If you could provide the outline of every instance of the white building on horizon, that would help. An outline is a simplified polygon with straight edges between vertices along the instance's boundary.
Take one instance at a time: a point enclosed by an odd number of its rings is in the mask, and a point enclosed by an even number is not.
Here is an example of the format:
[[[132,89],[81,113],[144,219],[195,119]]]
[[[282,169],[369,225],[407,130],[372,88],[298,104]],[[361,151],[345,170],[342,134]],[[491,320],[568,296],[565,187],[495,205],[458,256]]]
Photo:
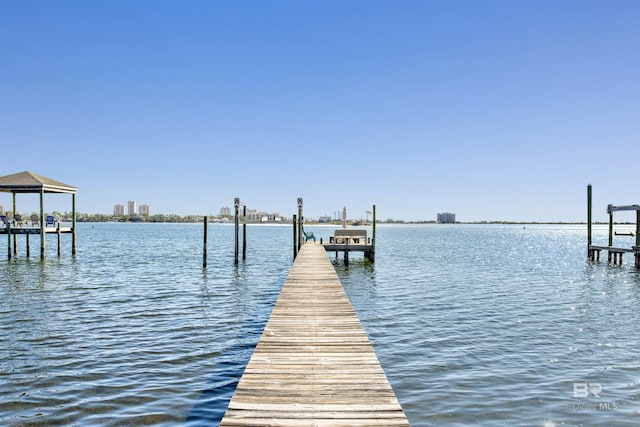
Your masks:
[[[124,205],[120,204],[115,204],[114,207],[113,214],[116,216],[123,216],[125,213],[125,209]]]
[[[136,207],[136,203],[137,202],[129,200],[127,206],[127,215],[131,216],[136,215],[137,211]]]
[[[456,221],[456,215],[453,213],[444,212],[446,213],[438,213],[437,216],[437,222],[442,224],[447,223],[455,223]]]
[[[139,206],[138,213],[139,215],[149,217],[151,213],[150,210],[151,209],[150,205],[144,204],[143,204]]]
[[[258,211],[255,209],[247,208],[246,220],[250,221],[261,222],[281,222],[285,219],[277,212],[272,212]]]

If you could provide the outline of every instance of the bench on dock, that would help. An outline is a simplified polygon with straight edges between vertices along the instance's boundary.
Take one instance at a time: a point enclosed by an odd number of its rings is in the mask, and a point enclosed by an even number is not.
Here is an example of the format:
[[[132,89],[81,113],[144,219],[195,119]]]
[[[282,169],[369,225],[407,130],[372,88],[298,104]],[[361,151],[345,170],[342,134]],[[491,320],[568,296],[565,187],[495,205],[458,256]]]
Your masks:
[[[339,229],[334,231],[334,235],[330,237],[330,243],[341,244],[347,243],[347,238],[349,244],[367,244],[367,230],[363,229]]]
[[[343,252],[345,263],[348,263],[349,252],[352,251],[363,252],[366,259],[373,262],[375,258],[375,247],[374,243],[375,237],[375,228],[374,231],[374,239],[367,238],[367,229],[338,229],[334,231],[334,235],[330,236],[329,243],[322,243],[326,251],[335,251],[337,257],[339,252]]]

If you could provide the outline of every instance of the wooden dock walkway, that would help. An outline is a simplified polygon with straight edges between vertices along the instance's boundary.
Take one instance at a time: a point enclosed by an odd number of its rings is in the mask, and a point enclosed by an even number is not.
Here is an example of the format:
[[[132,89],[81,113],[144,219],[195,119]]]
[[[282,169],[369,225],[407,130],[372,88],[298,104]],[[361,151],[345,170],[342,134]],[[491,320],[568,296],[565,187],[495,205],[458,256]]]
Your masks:
[[[409,426],[408,421],[392,389],[354,310],[322,245],[313,243],[303,245],[293,265],[260,340],[250,360],[231,400],[220,426]]]

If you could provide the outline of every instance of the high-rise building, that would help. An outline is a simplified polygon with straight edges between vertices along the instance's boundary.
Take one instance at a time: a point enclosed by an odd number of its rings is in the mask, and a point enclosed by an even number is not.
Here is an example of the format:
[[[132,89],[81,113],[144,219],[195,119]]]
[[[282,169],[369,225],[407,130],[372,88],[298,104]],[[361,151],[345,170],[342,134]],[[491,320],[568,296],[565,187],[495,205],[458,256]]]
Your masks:
[[[116,216],[123,216],[125,212],[125,208],[124,205],[120,204],[116,204],[115,206],[114,204],[114,209],[113,214]]]
[[[5,215],[5,213],[4,206],[2,205],[0,205],[0,215]]]
[[[137,211],[136,206],[136,202],[134,201],[128,201],[127,208],[127,215],[133,216],[131,215],[136,215]]]
[[[143,204],[139,206],[139,212],[138,210],[139,215],[149,217],[150,215],[150,205],[144,204]]]
[[[225,206],[220,209],[220,216],[231,216],[231,210],[230,208]]]
[[[446,213],[438,213],[437,216],[437,222],[440,223],[456,223],[456,218],[455,220],[456,215],[453,213],[444,212]]]

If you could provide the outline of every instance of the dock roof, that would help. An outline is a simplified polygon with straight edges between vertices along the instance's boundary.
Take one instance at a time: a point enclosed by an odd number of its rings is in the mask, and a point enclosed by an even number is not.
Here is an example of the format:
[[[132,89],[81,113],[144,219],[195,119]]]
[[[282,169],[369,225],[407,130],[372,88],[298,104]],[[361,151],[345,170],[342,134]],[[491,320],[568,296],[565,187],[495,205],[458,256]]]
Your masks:
[[[64,193],[75,194],[78,188],[28,171],[18,173],[0,177],[0,192],[23,193]]]

